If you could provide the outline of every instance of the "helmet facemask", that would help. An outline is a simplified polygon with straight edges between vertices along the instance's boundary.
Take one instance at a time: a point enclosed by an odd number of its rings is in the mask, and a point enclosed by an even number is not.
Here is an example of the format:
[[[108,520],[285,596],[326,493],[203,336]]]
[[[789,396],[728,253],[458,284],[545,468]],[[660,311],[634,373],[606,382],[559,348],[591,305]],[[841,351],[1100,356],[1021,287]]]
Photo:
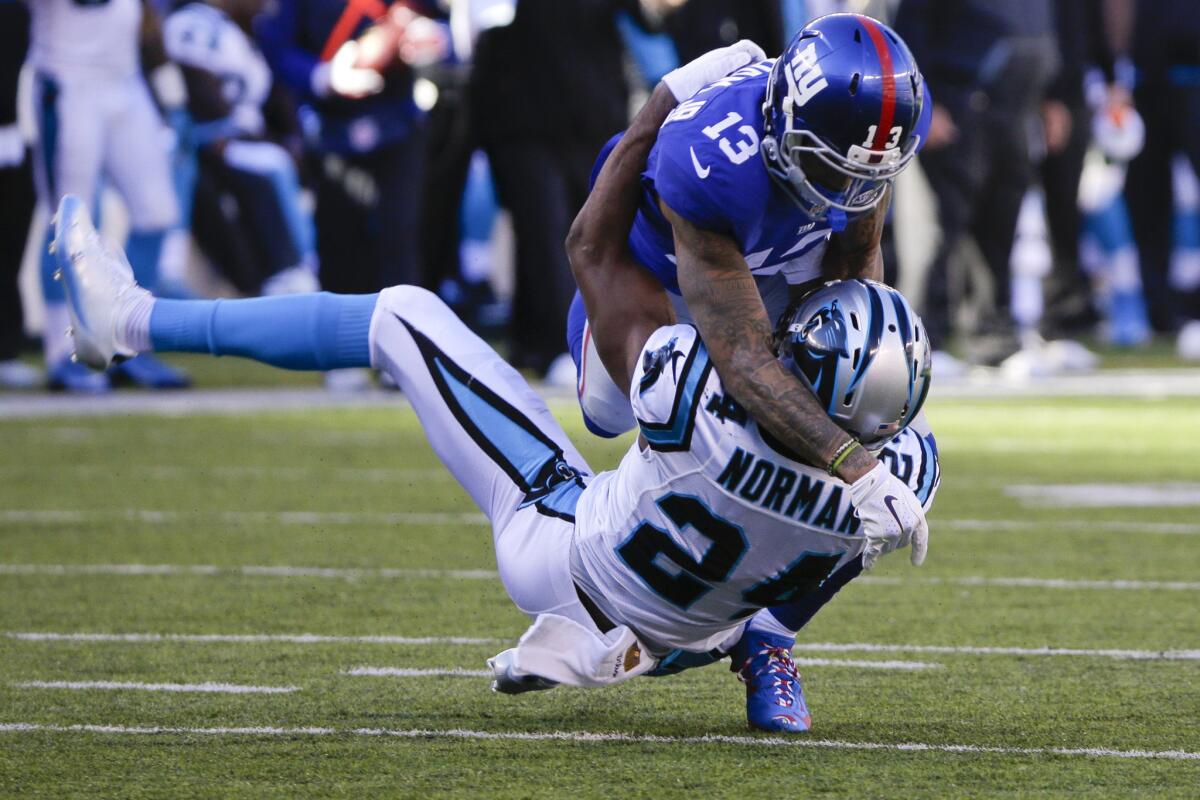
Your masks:
[[[795,115],[799,105],[795,99],[802,96],[792,73],[781,58],[775,62],[763,106],[764,130],[761,149],[767,171],[799,207],[814,220],[827,220],[836,232],[844,229],[847,219],[868,212],[882,200],[892,180],[907,167],[920,148],[921,137],[913,132],[901,146],[880,150],[870,149],[871,142],[850,146],[844,155]],[[840,190],[832,188],[810,175],[818,164],[819,171],[849,180]],[[781,99],[781,119],[777,119],[775,90],[781,73],[786,80],[789,94]],[[775,130],[781,122],[783,130]]]

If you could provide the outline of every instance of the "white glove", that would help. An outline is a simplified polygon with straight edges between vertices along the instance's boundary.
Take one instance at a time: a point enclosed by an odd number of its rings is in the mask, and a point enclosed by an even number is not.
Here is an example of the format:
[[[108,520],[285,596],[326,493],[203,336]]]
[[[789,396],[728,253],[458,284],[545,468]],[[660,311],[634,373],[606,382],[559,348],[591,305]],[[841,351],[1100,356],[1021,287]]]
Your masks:
[[[357,60],[359,46],[357,41],[349,40],[342,45],[331,60],[328,75],[328,86],[333,93],[351,99],[358,99],[378,93],[384,88],[384,79],[376,70],[354,66]]]
[[[856,508],[856,514],[861,521],[866,544],[863,554],[863,566],[865,570],[871,569],[880,556],[911,545],[911,563],[918,567],[924,562],[928,546],[928,527],[922,506],[908,485],[897,478],[881,463],[849,487],[850,497]]]
[[[766,54],[757,44],[748,40],[742,40],[729,46],[711,51],[670,72],[662,79],[677,101],[681,102],[688,99],[706,86],[749,64],[767,59]]]

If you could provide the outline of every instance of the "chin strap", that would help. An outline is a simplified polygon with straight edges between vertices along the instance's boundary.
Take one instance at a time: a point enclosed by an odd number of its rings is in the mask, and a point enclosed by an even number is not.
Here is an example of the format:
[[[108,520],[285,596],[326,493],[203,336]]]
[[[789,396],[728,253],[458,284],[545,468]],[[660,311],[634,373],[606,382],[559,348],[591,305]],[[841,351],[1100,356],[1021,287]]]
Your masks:
[[[838,233],[844,231],[848,223],[848,217],[845,211],[835,208],[830,208],[827,213],[827,221],[833,232]]]

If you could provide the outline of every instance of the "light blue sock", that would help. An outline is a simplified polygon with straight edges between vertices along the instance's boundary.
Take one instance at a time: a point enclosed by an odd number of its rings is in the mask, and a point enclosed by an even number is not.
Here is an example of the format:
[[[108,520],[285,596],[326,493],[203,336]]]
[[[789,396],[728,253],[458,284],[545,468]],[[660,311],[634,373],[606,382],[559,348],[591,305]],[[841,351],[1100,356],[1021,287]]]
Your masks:
[[[370,366],[369,326],[379,295],[339,295],[324,292],[238,300],[156,300],[150,316],[150,342],[155,351],[197,352],[245,357],[278,367],[297,370],[324,370]]]
[[[136,280],[141,285],[152,290],[158,285],[159,264],[166,232],[162,230],[131,232],[128,237],[125,251]]]

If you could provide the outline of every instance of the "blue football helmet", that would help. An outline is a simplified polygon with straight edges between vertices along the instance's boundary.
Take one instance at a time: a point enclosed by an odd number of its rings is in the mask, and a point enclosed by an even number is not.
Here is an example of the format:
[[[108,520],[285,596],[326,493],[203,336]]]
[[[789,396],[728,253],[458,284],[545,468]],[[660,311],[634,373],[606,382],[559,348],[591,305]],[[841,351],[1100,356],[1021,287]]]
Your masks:
[[[765,124],[761,150],[768,172],[791,198],[815,220],[828,220],[835,231],[843,228],[848,218],[871,209],[882,199],[891,180],[904,169],[916,153],[929,123],[922,75],[906,45],[890,28],[865,15],[843,13],[816,18],[800,31],[777,60],[770,75],[763,108]]]
[[[774,336],[780,360],[813,392],[833,421],[870,449],[880,448],[898,434],[914,419],[924,403],[930,386],[931,348],[921,320],[900,292],[875,281],[857,279],[829,282],[795,301],[781,317]]]

